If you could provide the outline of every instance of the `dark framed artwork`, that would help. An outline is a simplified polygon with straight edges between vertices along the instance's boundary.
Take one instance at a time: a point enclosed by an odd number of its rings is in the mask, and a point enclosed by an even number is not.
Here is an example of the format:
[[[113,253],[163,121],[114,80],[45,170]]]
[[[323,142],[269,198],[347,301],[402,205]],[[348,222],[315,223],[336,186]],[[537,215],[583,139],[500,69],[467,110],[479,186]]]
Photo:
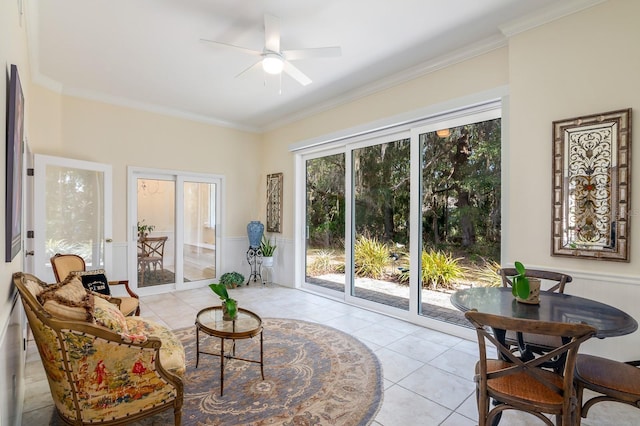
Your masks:
[[[12,64],[11,68],[7,123],[6,173],[5,233],[5,261],[10,263],[22,247],[22,173],[24,138],[24,99],[18,72],[17,66]]]
[[[283,173],[267,174],[267,209],[266,228],[267,232],[274,232],[278,233],[282,232],[281,226],[282,220],[282,191]]]
[[[631,172],[631,108],[553,122],[553,166],[552,255],[614,261],[629,262],[629,227]]]

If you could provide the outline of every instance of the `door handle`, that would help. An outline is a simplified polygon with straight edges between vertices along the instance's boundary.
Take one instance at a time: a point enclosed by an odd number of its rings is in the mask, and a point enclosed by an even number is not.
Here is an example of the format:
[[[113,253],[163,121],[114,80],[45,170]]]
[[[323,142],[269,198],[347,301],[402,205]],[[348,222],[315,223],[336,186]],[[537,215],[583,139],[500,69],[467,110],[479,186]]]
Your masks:
[[[106,241],[106,243],[111,243],[114,241],[110,238],[108,238],[104,241]]]
[[[28,256],[34,256],[34,251],[33,250],[25,252],[25,257]]]

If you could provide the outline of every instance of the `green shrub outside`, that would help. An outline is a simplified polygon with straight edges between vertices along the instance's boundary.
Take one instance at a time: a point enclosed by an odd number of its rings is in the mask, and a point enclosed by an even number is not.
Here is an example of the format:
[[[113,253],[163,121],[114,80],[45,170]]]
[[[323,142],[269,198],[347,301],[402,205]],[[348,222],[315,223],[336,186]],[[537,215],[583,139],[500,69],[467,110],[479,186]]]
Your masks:
[[[502,279],[499,272],[501,265],[497,262],[491,260],[487,261],[478,274],[478,279],[481,286],[486,287],[498,287],[502,285]]]
[[[370,238],[363,236],[359,236],[354,246],[355,262],[355,275],[362,277],[368,277],[374,279],[381,279],[385,277],[386,273],[386,269],[390,261],[390,252],[388,246],[374,238]]]
[[[337,266],[333,264],[334,252],[327,250],[322,250],[314,255],[314,259],[307,267],[307,273],[314,275],[320,275],[335,272]]]
[[[422,269],[421,274],[422,286],[425,288],[438,289],[436,288],[453,289],[456,281],[464,278],[465,268],[459,264],[461,258],[453,258],[452,255],[438,250],[423,250],[421,256]],[[395,278],[402,283],[408,283],[410,279],[410,268],[407,266],[400,269]],[[409,265],[408,260],[404,264]]]
[[[429,286],[433,289],[439,288],[452,289],[456,281],[464,277],[464,268],[459,264],[460,258],[453,258],[451,254],[443,253],[445,252],[430,250],[428,251],[422,250],[422,271],[421,275],[423,287]]]

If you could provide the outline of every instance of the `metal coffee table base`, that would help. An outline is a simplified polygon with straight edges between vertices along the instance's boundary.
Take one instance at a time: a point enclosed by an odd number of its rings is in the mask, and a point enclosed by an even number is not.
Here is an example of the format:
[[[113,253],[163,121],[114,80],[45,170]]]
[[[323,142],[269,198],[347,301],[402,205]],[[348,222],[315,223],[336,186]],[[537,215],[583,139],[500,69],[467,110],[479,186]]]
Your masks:
[[[221,343],[221,349],[219,353],[215,352],[200,351],[199,346],[199,341],[200,327],[196,325],[196,369],[198,366],[200,353],[204,354],[218,356],[220,357],[220,395],[223,396],[224,386],[224,374],[225,358],[230,359],[234,359],[247,362],[260,364],[260,367],[262,380],[264,380],[263,344],[263,333],[261,329],[260,334],[260,359],[258,360],[248,359],[235,356],[235,345],[237,339],[220,337]],[[231,352],[225,355],[225,340],[231,340]],[[214,335],[209,337],[215,337]]]

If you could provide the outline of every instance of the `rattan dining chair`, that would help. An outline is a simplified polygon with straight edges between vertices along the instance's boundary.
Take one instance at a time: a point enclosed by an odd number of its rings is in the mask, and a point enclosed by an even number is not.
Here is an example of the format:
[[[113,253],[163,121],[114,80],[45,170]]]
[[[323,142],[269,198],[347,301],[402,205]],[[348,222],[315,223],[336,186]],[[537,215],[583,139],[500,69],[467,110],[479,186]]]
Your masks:
[[[589,410],[595,403],[610,401],[628,404],[640,409],[640,369],[636,367],[638,361],[626,363],[591,355],[579,354],[577,358],[575,374],[576,391],[578,402],[578,412],[576,424],[579,426],[582,418],[586,418]],[[583,404],[584,388],[600,394],[591,398]]]
[[[476,392],[479,426],[494,425],[494,420],[498,420],[504,410],[518,410],[532,414],[550,426],[555,425],[545,414],[556,415],[556,425],[571,425],[577,409],[577,404],[573,384],[576,357],[580,344],[595,334],[596,329],[586,324],[549,322],[491,315],[473,310],[465,312],[465,316],[474,326],[477,334],[480,358],[476,365],[475,372]],[[534,359],[522,360],[511,351],[509,345],[503,344],[492,334],[492,330],[510,330],[531,334],[564,337],[564,344]],[[549,360],[558,357],[565,359],[561,372],[555,372],[541,366]],[[496,359],[489,358],[488,353],[494,354],[493,347],[497,349],[500,358]],[[491,398],[497,403],[492,409],[490,402]]]
[[[161,274],[164,270],[164,254],[165,244],[168,238],[167,236],[163,236],[159,237],[140,237],[138,240],[138,261],[139,283],[140,286],[144,286],[145,275],[146,275],[152,272],[150,271],[157,272],[159,268]]]
[[[533,336],[521,335],[519,343],[517,334],[509,330],[505,340],[515,348],[520,348],[526,345],[526,349],[531,352],[539,354],[554,348],[562,344],[560,337],[546,336]],[[532,278],[537,278],[551,286],[543,290],[550,292],[564,293],[565,285],[573,281],[570,275],[558,272],[542,270],[526,269],[526,276]],[[511,277],[519,275],[515,268],[502,268],[497,272],[501,276],[503,287],[512,287]]]

